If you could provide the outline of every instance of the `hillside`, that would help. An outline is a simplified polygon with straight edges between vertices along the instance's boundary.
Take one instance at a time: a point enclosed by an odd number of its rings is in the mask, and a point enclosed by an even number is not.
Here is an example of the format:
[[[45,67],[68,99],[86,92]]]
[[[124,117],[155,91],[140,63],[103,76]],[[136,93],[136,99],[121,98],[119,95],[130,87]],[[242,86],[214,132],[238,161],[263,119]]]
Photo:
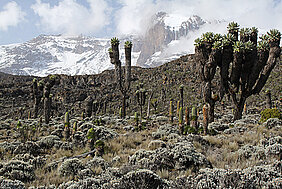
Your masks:
[[[195,133],[190,129],[186,135],[179,134],[177,116],[171,124],[168,119],[169,101],[173,97],[176,116],[176,102],[179,98],[179,85],[184,84],[184,106],[202,106],[201,88],[193,55],[185,55],[178,59],[154,68],[148,68],[132,67],[132,89],[128,99],[129,105],[127,112],[129,116],[125,119],[120,119],[119,112],[121,101],[121,96],[115,85],[114,78],[114,70],[108,70],[96,75],[80,75],[76,76],[56,75],[58,82],[51,90],[52,98],[51,122],[47,124],[38,118],[33,118],[32,82],[35,77],[27,76],[17,76],[0,73],[0,176],[0,187],[12,186],[16,188],[40,187],[51,188],[129,188],[133,186],[137,188],[212,188],[219,186],[226,188],[247,188],[251,186],[255,188],[281,188],[281,120],[272,119],[263,124],[259,123],[260,117],[259,112],[265,108],[265,96],[264,92],[247,100],[248,109],[241,120],[232,121],[232,106],[227,97],[222,104],[217,104],[215,122],[209,125],[210,135],[204,136],[200,133]],[[154,92],[153,99],[158,104],[156,109],[151,106],[150,118],[143,119],[143,128],[140,132],[136,130],[136,122],[134,118],[134,112],[139,111],[134,95],[140,82],[144,83],[144,88]],[[271,90],[273,102],[281,110],[281,71],[282,65],[280,61],[276,66],[265,88]],[[88,118],[83,118],[82,113],[87,107],[87,98],[91,96],[99,108]],[[71,128],[76,121],[77,129],[68,139],[65,130],[64,115],[67,110],[69,114]],[[92,127],[95,141],[100,140],[104,142],[104,146],[97,146],[91,154],[91,146],[87,137]],[[42,100],[39,105],[39,116],[43,115]],[[202,113],[200,109],[199,114],[199,123],[202,124]],[[147,100],[144,109],[144,118],[147,111]],[[37,77],[38,81],[46,79]],[[27,119],[30,111],[32,116]],[[19,126],[18,120],[24,127]]]

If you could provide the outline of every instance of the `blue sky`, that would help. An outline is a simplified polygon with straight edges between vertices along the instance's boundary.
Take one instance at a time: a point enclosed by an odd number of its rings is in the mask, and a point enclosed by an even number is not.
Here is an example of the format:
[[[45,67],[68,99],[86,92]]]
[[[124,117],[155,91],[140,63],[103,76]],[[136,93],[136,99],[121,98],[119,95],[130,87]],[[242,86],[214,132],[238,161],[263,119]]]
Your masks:
[[[109,37],[113,36],[133,33],[142,34],[147,28],[149,18],[155,13],[159,11],[164,11],[173,14],[179,14],[187,17],[196,14],[206,19],[215,19],[231,21],[237,21],[243,26],[249,27],[254,26],[267,30],[274,28],[278,29],[282,32],[282,5],[281,0],[0,0],[0,45],[7,44],[25,42],[41,34],[48,34],[83,35],[99,37]]]

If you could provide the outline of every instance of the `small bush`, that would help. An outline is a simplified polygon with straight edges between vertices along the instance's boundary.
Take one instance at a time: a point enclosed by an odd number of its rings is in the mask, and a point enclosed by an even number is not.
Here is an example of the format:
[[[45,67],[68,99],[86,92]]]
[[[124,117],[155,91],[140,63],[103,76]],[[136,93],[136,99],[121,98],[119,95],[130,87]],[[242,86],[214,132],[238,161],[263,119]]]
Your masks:
[[[274,108],[275,109],[267,109],[263,110],[260,114],[261,114],[261,117],[260,122],[262,123],[266,121],[271,118],[276,118],[280,119],[282,118],[281,113],[278,109]]]
[[[200,129],[201,129],[200,127],[197,131],[196,128],[192,127],[188,125],[187,124],[184,128],[184,132],[185,136],[187,134],[197,134],[201,132]]]
[[[60,167],[59,168],[59,172],[61,176],[73,176],[73,177],[78,174],[79,171],[83,169],[83,167],[82,163],[79,159],[75,158],[71,159],[68,159],[62,163]]]

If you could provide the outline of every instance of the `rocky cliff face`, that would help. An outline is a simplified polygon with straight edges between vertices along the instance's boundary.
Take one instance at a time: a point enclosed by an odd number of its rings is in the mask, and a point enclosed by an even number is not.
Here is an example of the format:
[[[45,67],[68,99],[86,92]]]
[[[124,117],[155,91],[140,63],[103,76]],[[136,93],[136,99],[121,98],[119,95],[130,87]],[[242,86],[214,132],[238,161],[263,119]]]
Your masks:
[[[189,18],[180,18],[179,15],[170,15],[164,12],[160,12],[152,18],[152,24],[151,28],[147,31],[145,35],[142,39],[143,42],[141,46],[141,52],[139,57],[137,61],[137,65],[145,67],[153,67],[161,65],[163,61],[155,61],[151,58],[155,53],[155,56],[161,55],[161,53],[170,43],[174,41],[181,40],[182,37],[186,37],[189,33],[189,32],[198,30],[201,26],[208,23],[202,19],[198,16],[195,15]],[[175,59],[173,54],[171,55],[172,59]],[[181,53],[177,56],[180,57]],[[181,21],[181,19],[185,19]]]

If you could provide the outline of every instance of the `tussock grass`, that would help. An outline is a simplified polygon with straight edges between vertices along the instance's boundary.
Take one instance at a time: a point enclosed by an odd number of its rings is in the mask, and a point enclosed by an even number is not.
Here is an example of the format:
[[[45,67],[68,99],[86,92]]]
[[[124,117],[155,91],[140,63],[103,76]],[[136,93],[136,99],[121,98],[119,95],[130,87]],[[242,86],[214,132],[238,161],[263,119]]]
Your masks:
[[[115,157],[118,156],[122,159],[121,160],[120,162],[115,165],[118,166],[118,167],[125,163],[129,162],[128,161],[129,156],[133,155],[136,151],[140,149],[144,149],[149,150],[148,145],[152,139],[151,135],[152,131],[153,130],[142,130],[144,131],[131,133],[126,135],[121,135],[118,137],[107,142],[106,145],[106,152],[103,156],[104,159],[109,162]]]
[[[32,182],[26,184],[26,188],[30,187],[31,186],[36,186],[36,187],[40,186],[44,186],[55,185],[57,187],[64,182],[71,180],[71,178],[69,177],[61,177],[56,170],[54,170],[50,172],[49,171],[47,175],[45,168],[40,168],[35,170],[36,179]]]
[[[164,179],[171,180],[175,180],[180,177],[187,177],[195,173],[194,171],[193,173],[193,168],[189,168],[189,169],[182,171],[173,171],[164,169],[158,170],[156,172],[157,175]]]
[[[211,163],[212,163],[213,167],[220,168],[243,169],[248,167],[257,165],[263,161],[270,161],[267,159],[263,159],[251,158],[247,159],[243,158],[239,158],[238,150],[243,146],[246,145],[256,146],[260,145],[260,142],[263,138],[271,136],[277,136],[281,135],[281,131],[278,131],[274,129],[270,129],[270,130],[266,128],[261,125],[249,125],[247,126],[250,130],[243,133],[229,134],[224,134],[212,136],[208,136],[204,137],[210,144],[209,146],[202,146],[196,142],[193,143],[197,151],[204,154]],[[279,159],[278,157],[275,159]],[[273,161],[275,160],[274,157]]]

